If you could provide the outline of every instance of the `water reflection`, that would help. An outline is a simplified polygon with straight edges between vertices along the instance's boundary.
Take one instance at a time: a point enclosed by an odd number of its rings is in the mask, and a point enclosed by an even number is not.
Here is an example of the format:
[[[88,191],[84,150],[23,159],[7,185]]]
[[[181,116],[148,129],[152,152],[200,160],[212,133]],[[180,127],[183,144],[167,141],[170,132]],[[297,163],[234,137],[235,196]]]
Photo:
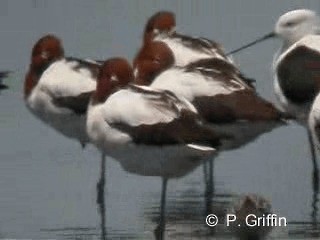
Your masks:
[[[153,230],[159,222],[160,183],[146,178],[139,178],[125,173],[114,163],[110,164],[113,172],[107,173],[107,188],[113,183],[127,194],[103,194],[103,204],[97,205],[95,198],[95,182],[98,175],[98,159],[91,160],[93,153],[87,154],[87,159],[81,161],[83,153],[74,151],[78,147],[47,129],[27,113],[22,102],[21,91],[23,74],[15,79],[5,81],[11,89],[1,93],[1,126],[0,207],[1,211],[0,224],[0,238],[31,239],[154,239]],[[68,4],[63,1],[45,1],[34,0],[30,1],[1,1],[3,35],[2,42],[3,64],[10,64],[6,68],[24,72],[23,67],[29,60],[29,54],[33,40],[47,31],[51,31],[61,35],[79,57],[101,57],[118,55],[132,57],[136,49],[141,32],[141,26],[149,14],[160,9],[169,9],[176,12],[183,30],[219,39],[226,47],[237,46],[237,41],[243,41],[258,34],[264,26],[268,27],[279,14],[294,8],[305,7],[319,10],[319,1],[314,0],[297,2],[289,1],[253,1],[241,2],[234,1],[235,7],[231,8],[225,1],[206,1],[202,4],[164,2],[139,1],[139,4],[128,1],[93,1],[89,4]],[[166,239],[234,239],[232,233],[222,225],[212,228],[207,227],[204,222],[204,217],[212,211],[222,217],[231,201],[235,196],[231,193],[240,193],[254,191],[272,198],[275,209],[288,217],[289,225],[278,233],[276,228],[271,234],[271,239],[320,239],[319,199],[318,182],[313,180],[305,158],[307,144],[300,144],[304,133],[299,127],[291,126],[287,128],[282,128],[260,138],[254,143],[239,151],[231,153],[238,159],[231,161],[227,157],[231,156],[228,152],[222,156],[223,160],[215,162],[215,178],[206,171],[206,190],[202,186],[203,180],[202,169],[168,185],[166,224]],[[240,56],[236,60],[248,75],[257,77],[258,88],[262,95],[268,97],[272,96],[270,73],[270,61],[273,53],[271,44],[253,50],[252,54]],[[130,209],[137,209],[128,213],[127,220],[123,216]],[[136,11],[138,6],[143,6],[143,11]],[[30,2],[38,9],[30,9]],[[90,15],[87,11],[96,13],[94,18]],[[130,221],[138,223],[129,227]],[[215,24],[208,29],[208,23]],[[232,37],[238,35],[241,39]],[[29,216],[34,216],[31,222]]]
[[[39,231],[45,232],[49,234],[59,238],[60,239],[96,239],[98,235],[97,234],[97,230],[96,228],[88,227],[64,227],[66,228],[47,229],[42,229]]]
[[[318,227],[318,213],[319,207],[318,209],[319,197],[319,191],[314,191],[313,194],[312,199],[312,203],[311,207],[312,207],[311,215],[311,219],[313,223],[314,226],[315,224],[315,227]]]
[[[129,231],[120,231],[109,229],[108,230],[108,236],[106,235],[102,236],[99,232],[99,228],[91,228],[80,227],[76,228],[72,228],[50,229],[44,229],[40,231],[44,232],[49,235],[54,239],[72,240],[76,239],[95,240],[99,239],[100,240],[105,239],[103,240],[116,239],[138,239],[140,238],[136,234]]]
[[[230,216],[230,231],[239,239],[243,240],[254,239],[258,240],[265,239],[267,235],[271,232],[273,226],[286,225],[286,220],[284,217],[282,221],[277,216],[272,210],[271,203],[261,195],[253,194],[247,194],[237,199],[232,205],[230,209],[229,213],[235,215],[235,218]],[[264,220],[260,226],[259,218]],[[275,216],[269,221],[269,216]],[[253,226],[248,226],[247,224],[255,225]]]
[[[315,239],[319,239],[320,237],[320,231],[319,227],[315,227],[315,223],[313,222],[290,222],[288,228],[288,239],[308,239],[310,238]],[[316,224],[319,225],[319,223]]]
[[[244,196],[235,195],[226,192],[222,192],[213,194],[213,198],[208,198],[208,195],[201,193],[201,190],[195,186],[167,197],[167,209],[166,222],[167,226],[165,236],[169,239],[212,239],[212,237],[219,239],[243,239],[250,239],[252,238],[244,238],[225,225],[225,217],[226,213],[230,213],[231,209],[238,200],[244,198]],[[274,227],[271,233],[271,228],[267,228],[267,232],[264,228],[259,229],[255,232],[257,237],[252,239],[264,239],[269,234],[271,239],[285,239],[314,238],[320,238],[320,226],[316,215],[318,210],[317,207],[318,199],[313,204],[313,209],[312,216],[315,217],[312,222],[288,222],[288,227]],[[155,224],[159,222],[158,201],[150,201],[149,205],[145,207],[145,217]],[[208,227],[205,223],[205,218],[208,213],[208,205],[210,204],[211,213],[217,214],[220,223],[215,227]],[[260,207],[261,203],[255,210],[262,211]],[[264,199],[261,195],[258,199]],[[249,234],[252,232],[241,232]],[[155,199],[155,196],[150,198]]]
[[[313,167],[312,172],[312,183],[314,194],[320,193],[319,192],[319,180],[320,182],[319,173],[319,168],[317,160],[317,156],[315,147],[315,143],[312,136],[310,129],[308,129],[308,137],[310,149],[311,155],[312,165]]]
[[[180,178],[177,183],[183,183],[177,191],[170,190],[167,196],[165,222],[165,228],[161,229],[162,233],[162,238],[171,239],[235,239],[234,234],[231,229],[225,226],[225,214],[230,212],[230,208],[239,197],[237,194],[232,194],[225,189],[225,185],[221,180],[216,182],[211,195],[207,193],[207,189],[203,192],[202,181],[202,172],[200,168],[197,177]],[[145,232],[136,229],[132,229],[125,225],[120,228],[115,229],[111,227],[113,219],[106,208],[106,203],[110,197],[107,193],[103,196],[102,201],[97,203],[98,214],[99,218],[99,227],[68,227],[56,229],[42,229],[49,234],[45,236],[61,239],[141,239],[154,239],[152,231],[159,224],[161,217],[159,213],[159,192],[154,191],[140,197],[143,199],[144,212],[144,216],[136,216],[137,221],[144,222],[144,226]],[[320,225],[318,211],[319,196],[315,191],[314,193],[309,217],[310,221],[303,221],[299,222],[289,221],[288,227],[279,229],[273,229],[270,239],[295,239],[316,238],[320,238]],[[209,213],[213,213],[217,215],[221,223],[213,228],[206,226],[205,222],[205,218]],[[129,180],[132,176],[133,175],[129,175]]]
[[[167,198],[167,209],[166,222],[167,226],[165,236],[169,239],[182,239],[189,238],[200,239],[203,237],[215,236],[217,234],[221,235],[223,232],[218,230],[217,228],[210,228],[205,223],[205,219],[208,213],[215,213],[219,219],[223,219],[231,201],[235,197],[231,194],[219,193],[215,194],[214,198],[208,197],[211,195],[201,193],[203,189],[199,188],[199,184],[193,185],[181,192],[177,192],[174,194],[170,194]],[[158,206],[158,202],[154,201],[152,201],[145,207],[145,217],[155,224],[159,223]],[[210,205],[211,212],[208,212],[208,205]],[[151,199],[155,199],[155,196],[150,196]]]
[[[230,208],[240,196],[236,194],[232,194],[226,190],[223,181],[215,182],[213,177],[208,176],[208,168],[211,162],[207,162],[207,166],[200,166],[196,164],[186,172],[186,176],[193,172],[194,168],[203,168],[206,173],[206,184],[202,185],[202,171],[198,171],[197,178],[191,177],[178,179],[177,183],[183,183],[182,188],[175,192],[171,189],[168,193],[166,200],[166,210],[167,214],[159,215],[159,208],[160,204],[163,199],[159,201],[159,191],[147,192],[147,196],[142,196],[144,209],[144,216],[136,216],[137,221],[144,222],[145,233],[140,230],[127,228],[127,226],[115,229],[111,228],[112,222],[112,216],[108,214],[108,210],[105,203],[112,197],[106,193],[102,195],[101,201],[97,201],[97,207],[99,219],[99,227],[68,227],[57,229],[47,229],[41,230],[47,232],[48,236],[60,239],[100,239],[104,240],[111,239],[185,239],[234,239],[235,235],[231,228],[225,227],[225,217],[226,213],[230,213]],[[319,196],[317,192],[314,192],[311,206],[310,221],[294,222],[289,221],[288,228],[274,229],[271,234],[271,239],[284,239],[319,238],[320,234],[318,210]],[[220,223],[215,227],[208,227],[205,223],[205,217],[211,213],[217,214]],[[154,236],[152,230],[156,228],[159,232]],[[129,179],[134,176],[130,174]],[[206,186],[205,191],[202,186]],[[146,179],[149,177],[145,177],[141,179]]]
[[[166,201],[167,185],[169,180],[173,178],[180,178],[185,176],[192,172],[196,168],[200,165],[204,163],[210,158],[210,161],[214,156],[214,154],[200,156],[196,154],[189,154],[184,157],[168,158],[165,157],[161,158],[149,158],[137,160],[137,159],[128,160],[128,157],[124,158],[117,158],[125,171],[136,174],[142,176],[156,176],[161,177],[162,181],[159,217],[157,226],[154,231],[155,238],[161,240],[165,238],[164,236],[166,225]],[[159,149],[157,155],[162,156],[163,154],[162,149]],[[210,167],[213,167],[212,160],[211,163]]]

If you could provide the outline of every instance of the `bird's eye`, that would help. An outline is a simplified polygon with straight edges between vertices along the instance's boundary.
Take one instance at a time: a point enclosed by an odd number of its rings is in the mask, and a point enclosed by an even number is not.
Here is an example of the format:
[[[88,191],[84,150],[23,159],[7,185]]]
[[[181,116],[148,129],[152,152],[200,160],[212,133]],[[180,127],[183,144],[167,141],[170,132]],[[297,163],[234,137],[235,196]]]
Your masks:
[[[137,77],[139,74],[139,70],[138,65],[134,70],[134,78],[138,78]]]
[[[285,25],[287,27],[291,27],[295,25],[296,23],[292,21],[288,21],[290,22],[286,22]]]
[[[160,59],[156,58],[154,60],[153,58],[153,63],[160,64]]]
[[[49,53],[47,51],[43,51],[41,54],[41,58],[46,59],[50,58],[49,57]]]
[[[118,79],[116,75],[112,75],[110,79],[112,83],[113,82],[118,82]]]

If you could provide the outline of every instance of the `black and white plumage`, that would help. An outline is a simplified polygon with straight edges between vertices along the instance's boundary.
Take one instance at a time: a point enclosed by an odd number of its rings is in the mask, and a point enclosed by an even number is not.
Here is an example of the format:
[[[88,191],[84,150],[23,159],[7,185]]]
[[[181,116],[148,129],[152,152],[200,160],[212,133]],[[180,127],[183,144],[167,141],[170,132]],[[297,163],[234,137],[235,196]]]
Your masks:
[[[162,186],[160,220],[157,235],[162,235],[165,224],[165,205],[167,181],[171,178],[181,177],[190,172],[210,156],[211,157],[216,153],[216,149],[224,137],[217,134],[212,130],[203,125],[196,110],[191,103],[183,98],[178,97],[171,92],[164,90],[157,90],[144,86],[127,86],[133,79],[133,70],[127,61],[123,59],[115,58],[105,62],[101,69],[96,89],[88,109],[87,118],[87,131],[91,141],[102,151],[102,166],[106,165],[104,156],[110,156],[117,160],[126,171],[143,176],[157,176],[162,177]]]
[[[320,88],[320,20],[319,16],[313,11],[305,9],[299,9],[287,13],[281,16],[276,24],[275,31],[276,35],[283,39],[282,47],[278,52],[274,60],[274,70],[275,74],[274,85],[276,95],[282,108],[291,115],[294,115],[299,123],[306,127],[309,141],[313,166],[312,182],[314,191],[318,193],[320,179],[319,172],[319,168],[317,160],[316,148],[319,142],[317,133],[318,117],[317,109],[319,103],[316,97],[319,92]]]
[[[274,63],[275,73],[275,91],[280,104],[283,109],[291,114],[296,116],[300,123],[306,126],[309,112],[312,104],[316,96],[320,89],[320,36],[315,35],[311,35],[303,38],[292,45],[277,58]]]
[[[217,58],[203,59],[191,63],[184,67],[176,66],[173,53],[166,45],[160,42],[154,42],[148,44],[145,49],[145,56],[136,62],[135,69],[136,84],[149,85],[153,88],[172,91],[174,93],[185,98],[193,104],[197,110],[207,123],[217,131],[225,133],[232,136],[232,140],[223,144],[222,149],[231,149],[240,147],[253,140],[263,133],[270,131],[276,127],[284,124],[285,115],[281,112],[271,103],[260,97],[255,90],[252,80],[247,78],[232,64],[222,59]]]
[[[164,91],[156,91],[148,87],[131,86],[118,91],[109,96],[104,103],[91,103],[88,111],[87,128],[91,141],[107,154],[119,161],[124,169],[132,173],[150,176],[160,176],[166,178],[179,177],[184,175],[191,169],[201,163],[201,158],[215,152],[215,147],[219,145],[219,138],[210,130],[203,126],[196,111],[192,105],[185,100],[178,98],[171,93]]]
[[[29,110],[38,118],[66,137],[78,140],[83,145],[89,141],[86,131],[86,113],[90,98],[90,92],[93,92],[96,86],[96,79],[98,72],[99,64],[91,61],[82,60],[74,58],[64,58],[63,49],[60,40],[54,36],[49,35],[40,39],[35,45],[32,52],[32,58],[29,71],[26,77],[25,84],[25,103]]]
[[[159,41],[164,43],[170,48],[174,55],[176,64],[178,66],[184,66],[198,60],[210,58],[217,58],[222,59],[226,61],[233,62],[229,57],[227,57],[222,46],[218,43],[209,39],[201,37],[195,37],[186,35],[176,32],[175,27],[176,27],[175,16],[173,12],[165,11],[159,11],[150,17],[147,22],[144,31],[144,40],[142,48],[138,52],[135,58],[134,62],[137,62],[144,50],[144,46],[154,41]]]
[[[276,52],[273,63],[274,79],[274,89],[280,106],[285,112],[295,116],[300,123],[306,126],[309,113],[312,103],[319,90],[319,86],[320,52],[320,19],[316,12],[306,9],[298,9],[286,13],[279,17],[272,32],[232,52],[237,52],[265,40],[276,37],[282,39],[282,47]]]
[[[154,41],[160,41],[165,43],[172,50],[177,66],[185,66],[191,63],[202,59],[215,58],[221,59],[232,62],[226,55],[221,45],[211,40],[204,38],[196,37],[192,37],[176,33],[170,35],[166,34],[160,34],[154,38]]]
[[[316,12],[306,9],[298,9],[286,13],[280,16],[275,26],[274,31],[232,52],[234,53],[260,42],[273,37],[279,37],[282,41],[282,45],[275,55],[273,63],[274,77],[274,87],[276,96],[278,100],[279,104],[283,111],[295,117],[298,122],[307,128],[309,144],[312,156],[313,168],[313,187],[315,191],[319,192],[319,171],[313,139],[315,139],[316,113],[317,104],[318,100],[314,101],[320,89],[320,33],[320,18]],[[310,109],[313,104],[312,110],[310,114]]]

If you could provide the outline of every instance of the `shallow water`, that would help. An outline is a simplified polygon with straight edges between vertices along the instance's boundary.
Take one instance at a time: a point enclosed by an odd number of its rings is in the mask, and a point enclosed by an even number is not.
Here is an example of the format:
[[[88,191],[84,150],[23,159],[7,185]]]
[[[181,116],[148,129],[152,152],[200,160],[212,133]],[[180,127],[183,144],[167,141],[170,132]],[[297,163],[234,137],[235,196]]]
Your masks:
[[[249,0],[239,2],[215,1],[201,1],[201,4],[194,1],[159,1],[155,4],[150,1],[99,1],[32,1],[2,0],[0,4],[1,57],[0,62],[1,69],[8,69],[16,71],[8,80],[11,90],[0,94],[0,239],[101,239],[103,234],[109,239],[153,239],[159,216],[161,182],[159,178],[137,176],[124,172],[118,163],[111,159],[107,161],[105,204],[105,215],[100,212],[96,200],[96,183],[99,177],[100,155],[92,145],[82,151],[79,143],[64,138],[33,117],[23,105],[22,80],[28,65],[32,45],[43,34],[53,32],[62,38],[67,54],[77,57],[88,57],[100,59],[113,56],[125,56],[131,59],[140,44],[140,37],[145,19],[159,9],[170,9],[176,12],[179,29],[183,32],[215,39],[222,43],[226,49],[231,49],[269,31],[279,15],[294,8],[305,7],[320,11],[320,3],[316,0],[294,2],[286,0],[280,2],[275,0],[260,2]],[[183,178],[168,182],[166,239],[231,239],[231,233],[221,223],[216,229],[205,226],[205,218],[208,213],[215,213],[220,217],[226,212],[232,199],[240,194],[251,193],[261,194],[272,202],[274,213],[287,218],[290,226],[273,231],[270,237],[274,239],[320,239],[319,196],[312,191],[311,164],[306,134],[303,128],[294,123],[264,135],[256,141],[237,151],[222,153],[215,161],[213,199],[206,199],[202,165]],[[272,57],[279,44],[271,40],[234,57],[246,75],[257,79],[257,88],[264,97],[273,100],[271,65]]]

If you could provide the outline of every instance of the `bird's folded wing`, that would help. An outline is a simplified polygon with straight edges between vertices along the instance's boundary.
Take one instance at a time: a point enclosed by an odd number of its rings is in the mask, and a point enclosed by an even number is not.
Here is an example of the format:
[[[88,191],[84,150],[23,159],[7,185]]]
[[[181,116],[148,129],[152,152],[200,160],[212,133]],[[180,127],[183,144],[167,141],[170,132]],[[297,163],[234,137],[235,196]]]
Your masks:
[[[77,114],[80,115],[86,114],[87,110],[90,100],[91,94],[94,92],[84,92],[86,93],[82,93],[76,96],[67,96],[57,97],[53,98],[53,105],[54,103],[57,107],[62,108],[68,109]]]
[[[227,87],[234,88],[232,89],[239,90],[249,88],[254,89],[254,84],[255,80],[246,77],[232,64],[224,60],[216,58],[211,58],[207,59],[202,59],[191,63],[186,66],[185,69],[186,72],[200,72],[200,73],[213,81],[219,81]]]
[[[193,37],[185,35],[179,34],[180,33],[176,33],[172,35],[174,36],[172,37],[179,39],[184,46],[185,44],[185,46],[196,50],[201,52],[208,53],[216,53],[220,55],[225,58],[227,58],[221,45],[214,41],[201,37]]]
[[[278,63],[276,70],[278,77],[278,81],[281,88],[285,96],[291,101],[297,103],[305,103],[309,101],[312,101],[320,89],[320,45],[318,50],[312,45],[305,45],[301,43],[295,45],[280,57],[281,61],[276,62]],[[320,36],[318,39],[320,44]]]
[[[0,71],[0,80],[4,79],[2,78],[6,78],[10,75],[9,74],[13,73],[10,71]]]
[[[69,57],[65,59],[70,63],[75,63],[74,68],[76,71],[86,70],[90,72],[92,78],[96,79],[98,75],[99,71],[100,68],[103,62],[98,60],[85,59],[81,59],[72,57]]]
[[[218,144],[218,138],[213,132],[202,126],[199,122],[198,115],[189,104],[179,99],[171,93],[164,91],[155,91],[148,87],[132,86],[131,87],[120,92],[110,99],[109,104],[105,109],[109,116],[105,118],[108,124],[117,129],[130,135],[135,143],[150,145],[162,145],[182,143],[187,143],[208,142],[212,145]],[[114,114],[110,113],[113,108]]]

